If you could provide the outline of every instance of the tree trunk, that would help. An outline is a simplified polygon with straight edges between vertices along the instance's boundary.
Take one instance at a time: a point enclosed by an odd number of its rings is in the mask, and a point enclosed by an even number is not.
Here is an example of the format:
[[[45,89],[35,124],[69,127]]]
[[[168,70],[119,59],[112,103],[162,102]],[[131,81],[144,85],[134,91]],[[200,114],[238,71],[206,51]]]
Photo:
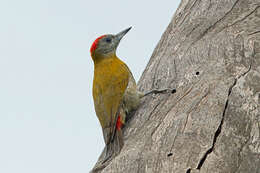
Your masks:
[[[124,129],[125,143],[119,155],[108,162],[106,166],[96,172],[109,173],[141,173],[145,172],[184,173],[260,173],[260,0],[183,0],[182,1],[172,20],[154,51],[152,56],[138,84],[140,91],[148,91],[153,89],[176,88],[176,92],[163,94],[154,94],[143,99],[140,106]]]

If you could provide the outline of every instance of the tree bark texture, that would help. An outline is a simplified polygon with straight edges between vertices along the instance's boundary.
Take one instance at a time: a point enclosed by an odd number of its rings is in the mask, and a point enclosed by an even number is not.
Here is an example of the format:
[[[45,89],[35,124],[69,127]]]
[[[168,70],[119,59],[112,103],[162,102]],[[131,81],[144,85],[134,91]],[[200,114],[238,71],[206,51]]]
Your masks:
[[[140,91],[148,91],[153,89],[176,88],[176,93],[154,94],[143,99],[140,106],[124,129],[125,144],[120,153],[115,157],[99,172],[106,173],[195,173],[260,173],[260,0],[182,0],[182,1],[173,18],[155,49],[151,58],[138,84]]]

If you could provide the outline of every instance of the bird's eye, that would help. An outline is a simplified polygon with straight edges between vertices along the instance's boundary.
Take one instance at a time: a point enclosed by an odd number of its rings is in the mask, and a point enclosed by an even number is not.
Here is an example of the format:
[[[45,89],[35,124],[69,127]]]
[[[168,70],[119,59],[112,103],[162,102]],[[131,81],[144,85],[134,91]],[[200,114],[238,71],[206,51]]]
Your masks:
[[[106,38],[106,40],[105,40],[107,43],[111,43],[111,38]]]

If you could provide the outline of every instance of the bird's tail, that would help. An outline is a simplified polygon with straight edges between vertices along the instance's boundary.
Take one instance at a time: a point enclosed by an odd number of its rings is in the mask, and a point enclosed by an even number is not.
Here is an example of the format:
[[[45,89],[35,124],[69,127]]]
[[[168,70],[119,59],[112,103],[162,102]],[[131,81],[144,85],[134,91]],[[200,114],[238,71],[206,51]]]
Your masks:
[[[103,161],[103,163],[112,158],[112,156],[116,156],[121,150],[124,144],[122,131],[121,128],[120,129],[116,129],[115,135],[112,141],[106,145],[105,150],[105,155]]]

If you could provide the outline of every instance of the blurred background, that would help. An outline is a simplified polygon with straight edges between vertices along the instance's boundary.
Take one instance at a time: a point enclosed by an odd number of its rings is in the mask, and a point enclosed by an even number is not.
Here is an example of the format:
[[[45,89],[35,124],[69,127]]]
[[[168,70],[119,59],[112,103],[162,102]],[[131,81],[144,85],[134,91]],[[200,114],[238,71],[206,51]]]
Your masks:
[[[118,48],[117,54],[130,68],[138,81],[156,45],[171,19],[181,0],[150,1],[146,0],[136,0],[126,1],[114,0],[110,1],[68,0],[0,0],[0,7],[0,173],[86,173],[93,167],[104,146],[101,128],[95,114],[92,96],[93,63],[90,56],[89,49],[92,43],[98,36],[108,33],[116,33],[130,26],[134,27],[124,38]]]

